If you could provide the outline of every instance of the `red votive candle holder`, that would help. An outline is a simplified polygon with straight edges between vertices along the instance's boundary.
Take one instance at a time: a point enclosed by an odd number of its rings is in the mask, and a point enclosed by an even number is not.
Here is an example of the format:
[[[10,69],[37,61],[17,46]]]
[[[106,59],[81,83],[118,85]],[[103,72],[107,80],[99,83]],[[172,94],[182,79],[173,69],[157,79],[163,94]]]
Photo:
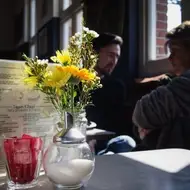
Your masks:
[[[32,187],[34,187],[37,183],[42,162],[43,151],[44,143],[44,137],[36,137],[25,134],[24,134],[20,137],[4,138],[2,143],[4,156],[5,160],[8,179],[8,188],[11,189],[24,189]]]

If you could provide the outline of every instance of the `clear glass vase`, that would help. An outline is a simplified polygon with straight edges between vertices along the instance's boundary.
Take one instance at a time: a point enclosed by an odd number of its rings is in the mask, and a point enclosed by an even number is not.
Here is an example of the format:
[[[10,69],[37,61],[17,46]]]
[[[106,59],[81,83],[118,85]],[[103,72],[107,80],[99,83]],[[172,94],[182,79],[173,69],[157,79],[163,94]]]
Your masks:
[[[1,143],[3,156],[6,167],[7,177],[7,182],[8,188],[9,190],[20,189],[25,189],[33,187],[37,185],[40,169],[42,164],[43,152],[44,146],[45,136],[36,137],[24,134],[22,137],[11,137],[6,138],[6,137],[1,138]]]
[[[65,130],[71,128],[75,127],[76,128],[86,137],[86,132],[88,125],[88,121],[86,117],[86,113],[85,110],[81,110],[80,112],[76,112],[72,114],[68,112],[66,112],[64,113],[62,118],[60,118],[59,114],[56,114],[55,119],[56,117],[55,121],[57,124],[57,129],[59,132],[60,133]]]
[[[74,126],[71,127],[75,127],[79,129],[82,134],[86,137],[86,132],[88,124],[88,121],[86,117],[86,113],[84,110],[78,113],[75,113],[75,115],[73,117],[74,122],[73,123]]]
[[[53,183],[56,188],[65,189],[77,189],[87,183],[91,176],[93,172],[95,164],[95,159],[94,155],[89,146],[86,142],[86,139],[84,135],[78,127],[76,127],[76,122],[74,125],[72,118],[67,119],[65,125],[67,125],[67,130],[62,133],[60,132],[54,137],[53,142],[46,151],[44,155],[43,163],[45,172],[50,181]]]

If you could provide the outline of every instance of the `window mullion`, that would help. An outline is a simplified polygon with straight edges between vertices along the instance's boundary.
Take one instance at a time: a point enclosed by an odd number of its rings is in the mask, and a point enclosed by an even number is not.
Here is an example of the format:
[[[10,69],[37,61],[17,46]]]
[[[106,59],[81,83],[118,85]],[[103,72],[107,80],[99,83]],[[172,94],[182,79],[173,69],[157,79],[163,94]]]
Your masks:
[[[157,33],[156,35],[157,21],[157,11],[156,7],[157,3],[156,0],[148,0],[148,30],[147,29],[148,35],[148,60],[155,60],[156,58],[156,39]]]

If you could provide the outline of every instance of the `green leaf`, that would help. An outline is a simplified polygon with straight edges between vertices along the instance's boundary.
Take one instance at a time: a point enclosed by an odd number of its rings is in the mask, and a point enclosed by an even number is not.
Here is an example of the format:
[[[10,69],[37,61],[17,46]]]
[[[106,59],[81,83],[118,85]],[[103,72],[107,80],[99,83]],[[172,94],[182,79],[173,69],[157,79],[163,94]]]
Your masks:
[[[77,92],[75,91],[74,90],[73,97],[75,98],[77,96]]]
[[[64,104],[66,105],[67,103],[67,98],[66,93],[63,93],[63,99],[62,99]]]

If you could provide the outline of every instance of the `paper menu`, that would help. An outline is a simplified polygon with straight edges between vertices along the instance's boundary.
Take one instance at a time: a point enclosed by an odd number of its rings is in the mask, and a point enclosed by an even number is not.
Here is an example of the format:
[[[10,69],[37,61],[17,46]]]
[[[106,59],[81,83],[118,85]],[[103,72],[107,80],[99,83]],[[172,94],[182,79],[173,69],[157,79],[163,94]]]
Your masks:
[[[0,60],[0,136],[3,134],[7,136],[13,136],[18,135],[22,133],[31,132],[41,134],[45,133],[50,141],[55,131],[55,120],[51,115],[54,110],[51,103],[46,100],[44,94],[37,91],[32,90],[25,86],[23,82],[23,76],[24,62],[19,61],[5,60]],[[0,170],[3,168],[1,158],[2,157],[0,154]]]

